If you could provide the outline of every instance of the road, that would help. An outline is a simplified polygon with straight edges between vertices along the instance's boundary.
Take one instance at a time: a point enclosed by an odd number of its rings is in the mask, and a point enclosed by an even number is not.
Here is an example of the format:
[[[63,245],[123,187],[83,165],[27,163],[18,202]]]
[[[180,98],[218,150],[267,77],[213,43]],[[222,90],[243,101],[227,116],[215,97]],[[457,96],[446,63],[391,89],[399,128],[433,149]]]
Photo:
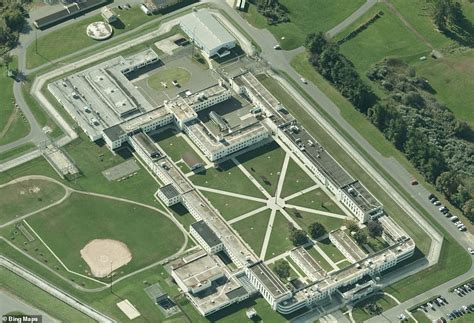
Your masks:
[[[356,21],[375,5],[376,3],[380,1],[381,0],[367,0],[366,2],[348,17],[340,23],[325,33],[328,38],[332,38]]]

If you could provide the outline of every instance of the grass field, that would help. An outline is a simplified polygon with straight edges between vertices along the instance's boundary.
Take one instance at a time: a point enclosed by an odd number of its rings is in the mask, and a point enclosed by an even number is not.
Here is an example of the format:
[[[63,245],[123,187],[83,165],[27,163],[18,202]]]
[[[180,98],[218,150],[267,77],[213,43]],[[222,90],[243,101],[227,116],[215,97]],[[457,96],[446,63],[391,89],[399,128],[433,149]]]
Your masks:
[[[474,51],[472,49],[464,52],[452,54],[441,59],[418,62],[413,65],[419,75],[427,79],[431,85],[436,91],[436,97],[442,102],[454,113],[456,117],[469,123],[474,127],[474,110],[471,105],[474,100],[474,91],[471,90],[474,88]]]
[[[380,10],[384,12],[383,16],[370,25],[363,31],[354,38],[342,44],[340,48],[342,53],[353,62],[360,74],[365,76],[366,72],[371,65],[387,57],[397,57],[405,60],[409,62],[416,61],[419,57],[428,55],[431,50],[416,37],[414,33],[407,28],[393,12],[389,10],[385,4],[377,4],[365,15],[345,32],[341,33],[341,38],[359,25],[366,21]]]
[[[346,259],[344,255],[333,245],[329,239],[330,238],[327,238],[318,242],[317,243],[317,244],[327,255],[329,257],[334,261],[332,262],[337,262]]]
[[[7,161],[23,154],[36,148],[36,146],[32,143],[28,143],[21,145],[14,148],[1,153],[0,154],[0,162],[2,162]]]
[[[289,226],[290,222],[278,211],[276,214],[275,220],[272,227],[272,231],[270,237],[265,257],[266,260],[270,259],[292,249],[294,247],[292,243],[288,238],[289,234]]]
[[[65,194],[64,188],[55,183],[42,180],[35,180],[31,179],[17,183],[13,183],[0,188],[0,224],[1,224],[40,209],[53,203],[61,199]]]
[[[7,76],[7,67],[1,64],[0,69],[0,145],[10,143],[27,135],[30,129],[28,122],[22,113],[20,109],[15,107],[15,102],[13,92],[13,85],[15,81],[11,78]],[[17,65],[17,57],[12,55],[12,61],[9,65],[11,69],[15,69]]]
[[[303,45],[306,35],[312,32],[326,31],[335,26],[349,16],[366,1],[362,0],[355,0],[351,1],[335,0],[329,2],[324,0],[280,0],[279,2],[288,9],[291,22],[269,26],[263,16],[258,13],[255,6],[250,5],[248,12],[243,14],[246,19],[253,25],[258,28],[268,28],[280,42],[282,49],[293,49]]]
[[[211,168],[198,173],[190,177],[190,180],[196,185],[219,189],[231,192],[263,198],[263,194],[258,189],[238,168],[232,161],[227,161],[220,164],[219,169],[215,168]],[[232,186],[228,184],[232,182]]]
[[[365,310],[364,307],[367,304],[371,303],[375,303],[382,307],[384,311],[388,310],[396,305],[396,302],[391,298],[381,294],[377,294],[356,303],[352,311],[353,318],[357,322],[363,322],[373,316]]]
[[[266,210],[257,214],[232,224],[232,226],[239,234],[249,245],[254,251],[258,255],[260,255],[268,223],[270,216],[271,210]]]
[[[178,67],[172,67],[170,68],[164,67],[160,68],[158,72],[152,74],[147,80],[148,86],[155,90],[159,91],[171,87],[175,86],[171,83],[175,80],[178,82],[179,86],[183,86],[190,80],[191,74],[185,69]],[[162,83],[167,84],[164,87]]]
[[[224,196],[216,193],[208,192],[202,192],[205,196],[211,203],[221,214],[226,220],[230,220],[234,218],[247,213],[258,208],[265,206],[265,204],[260,202],[245,200],[229,196]]]
[[[418,311],[416,311],[411,312],[411,313],[416,320],[420,323],[431,323],[432,321],[427,317],[423,311],[416,310]]]
[[[159,145],[172,160],[176,162],[182,159],[183,154],[187,153],[191,153],[196,160],[202,160],[189,144],[186,141],[183,137],[178,136],[175,132],[170,129],[159,133],[154,134],[152,137],[153,140],[159,144]]]
[[[317,210],[334,213],[342,215],[346,215],[344,213],[328,195],[322,190],[322,189],[318,188],[316,189],[298,196],[294,198],[287,201],[287,205],[288,204],[305,207]]]
[[[323,257],[319,251],[312,247],[310,247],[306,249],[310,254],[322,268],[328,272],[333,270],[333,268]]]
[[[55,297],[45,292],[36,286],[27,281],[6,269],[0,266],[0,290],[4,290],[22,299],[26,302],[42,310],[56,318],[63,321],[76,322],[95,322],[91,318],[82,313],[59,300]]]
[[[92,239],[114,239],[124,242],[130,250],[133,258],[130,263],[118,270],[125,273],[131,272],[171,255],[179,250],[185,239],[175,226],[173,222],[152,210],[135,205],[96,197],[73,193],[67,200],[59,205],[28,218],[28,222],[45,242],[70,269],[83,274],[88,268],[80,255],[80,250]]]
[[[276,191],[285,155],[285,151],[274,142],[271,143],[238,156],[237,159],[270,195],[274,196]]]
[[[290,159],[288,165],[285,177],[284,182],[280,196],[282,197],[286,197],[300,191],[312,186],[316,184],[300,167],[293,159]]]
[[[92,39],[87,36],[85,31],[89,24],[96,21],[101,21],[104,19],[99,15],[95,15],[81,20],[77,23],[71,24],[40,37],[37,40],[37,44],[34,42],[26,48],[26,67],[29,69],[36,67],[88,47],[98,43],[98,41]],[[145,15],[137,6],[129,10],[123,10],[119,11],[115,9],[119,15],[119,21],[112,24],[114,30],[113,35],[110,39],[100,42],[105,43],[112,41],[118,35],[124,32],[129,31],[157,17]]]
[[[295,209],[291,209],[290,210],[288,206],[286,210],[290,215],[303,229],[307,231],[309,225],[315,222],[319,222],[325,227],[327,232],[339,228],[344,224],[344,220],[342,219],[316,214],[300,211]]]

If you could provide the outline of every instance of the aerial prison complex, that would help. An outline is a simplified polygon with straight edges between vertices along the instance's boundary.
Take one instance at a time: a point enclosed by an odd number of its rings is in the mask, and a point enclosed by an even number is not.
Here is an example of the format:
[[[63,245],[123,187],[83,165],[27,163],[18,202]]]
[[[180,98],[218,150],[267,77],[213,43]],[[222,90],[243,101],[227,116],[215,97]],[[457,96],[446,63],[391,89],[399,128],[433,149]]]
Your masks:
[[[288,314],[304,307],[323,305],[335,297],[346,302],[354,301],[372,292],[377,286],[377,276],[414,254],[415,243],[391,218],[384,214],[382,205],[358,180],[349,175],[299,123],[289,112],[260,82],[250,71],[243,71],[228,77],[219,76],[214,84],[194,92],[184,89],[175,96],[167,98],[158,106],[148,100],[130,81],[129,76],[152,64],[159,64],[160,59],[152,49],[128,57],[117,57],[49,84],[49,91],[93,141],[104,139],[110,149],[115,150],[127,142],[164,185],[157,190],[156,196],[168,206],[181,203],[197,221],[190,228],[190,232],[204,249],[171,263],[173,278],[202,315],[208,315],[259,292],[277,312]],[[301,288],[289,289],[241,239],[156,143],[149,136],[149,132],[172,127],[184,133],[201,151],[209,161],[218,164],[223,158],[231,156],[244,149],[251,149],[276,138],[304,164],[308,169],[361,224],[377,218],[384,228],[383,238],[389,246],[381,251],[367,254],[342,230],[330,231],[329,238],[352,264],[343,269],[326,272],[304,248],[291,250],[290,256],[308,278]],[[200,43],[209,56],[219,55],[220,48],[228,50],[231,36],[207,11],[200,10],[184,17],[182,21],[183,29],[189,37],[211,38]],[[231,118],[219,114],[219,109],[232,100],[244,102],[245,118]],[[215,254],[224,251],[236,266],[234,270],[227,268]],[[201,113],[212,110],[208,115],[210,120],[204,120]]]

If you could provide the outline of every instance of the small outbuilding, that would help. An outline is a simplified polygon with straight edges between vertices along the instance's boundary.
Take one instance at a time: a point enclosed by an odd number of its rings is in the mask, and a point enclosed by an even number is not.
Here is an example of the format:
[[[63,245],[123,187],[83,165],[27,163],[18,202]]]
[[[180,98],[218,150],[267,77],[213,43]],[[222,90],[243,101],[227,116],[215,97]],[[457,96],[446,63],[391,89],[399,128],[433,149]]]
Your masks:
[[[105,22],[110,23],[114,22],[118,20],[118,16],[116,14],[110,7],[106,6],[101,9],[101,15],[105,21]]]

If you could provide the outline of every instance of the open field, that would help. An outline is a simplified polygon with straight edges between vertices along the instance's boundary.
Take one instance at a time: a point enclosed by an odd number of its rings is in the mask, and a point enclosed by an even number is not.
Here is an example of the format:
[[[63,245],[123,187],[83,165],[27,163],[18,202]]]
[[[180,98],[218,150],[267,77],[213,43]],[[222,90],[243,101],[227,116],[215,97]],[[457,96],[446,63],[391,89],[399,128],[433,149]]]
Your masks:
[[[6,151],[2,153],[0,153],[0,162],[2,162],[7,161],[23,154],[36,148],[36,146],[32,143],[27,143]]]
[[[73,193],[67,200],[59,205],[31,217],[27,221],[44,241],[69,268],[82,274],[88,270],[88,266],[82,260],[79,251],[90,241],[94,239],[113,239],[126,243],[132,254],[131,262],[117,271],[124,272],[131,272],[169,256],[178,251],[184,241],[184,239],[172,221],[152,210],[131,204]]]
[[[282,190],[280,195],[282,198],[305,189],[312,186],[316,184],[300,167],[297,163],[290,158],[287,169]]]
[[[276,190],[285,155],[285,151],[274,142],[273,142],[257,149],[253,150],[238,156],[237,159],[271,196],[275,195]]]
[[[64,148],[80,170],[82,176],[75,181],[67,184],[78,190],[90,191],[125,198],[155,206],[161,209],[161,205],[157,202],[153,196],[159,185],[142,166],[136,175],[121,181],[109,181],[103,176],[102,171],[119,164],[133,157],[128,149],[122,149],[113,155],[103,142],[98,144],[92,142],[81,132],[80,137],[66,146]]]
[[[353,317],[356,322],[363,322],[373,316],[365,310],[364,307],[366,304],[375,303],[382,307],[383,311],[385,311],[395,306],[396,302],[391,298],[380,294],[376,294],[359,302],[355,304],[352,313]]]
[[[344,215],[344,213],[336,204],[320,187],[316,189],[298,196],[294,198],[287,201],[287,205],[288,204],[310,208],[312,209]]]
[[[175,80],[178,82],[179,86],[184,86],[189,80],[191,76],[189,72],[182,68],[177,67],[167,68],[165,66],[160,73],[155,73],[148,78],[148,84],[151,88],[159,91],[169,87],[175,86],[171,83]]]
[[[442,102],[454,113],[456,117],[469,123],[474,127],[474,110],[471,105],[474,100],[474,91],[471,90],[474,88],[474,50],[464,52],[452,54],[441,59],[418,62],[414,64],[417,74],[427,79],[431,85],[436,91],[436,97]]]
[[[341,0],[334,0],[329,2],[322,0],[300,0],[296,1],[288,0],[280,0],[279,2],[289,10],[290,22],[271,26],[267,24],[266,18],[259,14],[254,5],[250,5],[247,13],[242,14],[251,24],[258,28],[268,28],[280,42],[282,49],[293,49],[303,45],[306,35],[312,32],[326,31],[335,26],[353,13],[359,7],[366,1],[362,0],[347,1]]]
[[[68,25],[45,35],[37,39],[37,46],[34,41],[26,50],[26,66],[30,69],[62,57],[95,44],[99,42],[88,37],[85,32],[88,25],[93,22],[103,20],[100,14],[83,19],[76,23]],[[105,43],[110,42],[116,36],[124,32],[129,31],[141,25],[146,22],[156,18],[156,16],[147,16],[137,7],[133,7],[132,9],[119,11],[118,9],[114,9],[119,16],[119,21],[111,24],[114,30],[111,38],[101,42]]]
[[[327,238],[316,243],[334,262],[337,262],[346,259],[344,255],[333,245],[329,239],[330,238]]]
[[[419,310],[411,312],[411,313],[416,320],[420,323],[431,323],[432,321],[427,317],[423,311],[417,311]]]
[[[290,222],[286,219],[282,213],[278,212],[276,214],[275,220],[273,224],[268,246],[265,257],[266,260],[270,259],[292,249],[294,247],[292,243],[288,238],[289,234],[289,226]]]
[[[175,162],[176,162],[182,159],[183,154],[187,153],[191,153],[197,159],[202,161],[200,157],[196,153],[190,145],[182,137],[175,135],[177,134],[170,129],[162,132],[157,133],[152,136],[152,139],[159,144],[159,145],[170,158]]]
[[[268,223],[270,216],[271,210],[266,210],[247,218],[232,224],[232,226],[239,234],[245,242],[247,242],[257,255],[260,255]]]
[[[0,266],[0,289],[5,290],[17,296],[26,302],[42,310],[56,318],[63,321],[76,322],[94,322],[91,318],[66,304],[27,281],[6,269]]]
[[[1,64],[0,69],[0,145],[10,143],[27,135],[30,129],[28,122],[22,113],[20,109],[15,107],[15,102],[13,92],[13,85],[15,81],[11,78],[7,76],[7,67]],[[10,69],[15,69],[17,65],[17,57],[13,56],[12,61],[9,65]]]
[[[419,250],[424,254],[428,251],[430,242],[425,232],[408,217],[399,207],[357,164],[353,163],[351,159],[335,141],[321,128],[308,120],[307,114],[288,96],[278,94],[284,92],[278,83],[271,79],[267,78],[262,81],[292,113],[297,118],[301,121],[304,127],[314,135],[317,140],[325,143],[325,149],[335,157],[347,171],[358,176],[358,177],[370,191],[379,192],[377,197],[383,204],[385,209],[407,232],[414,240]],[[406,299],[427,290],[432,286],[446,281],[466,272],[471,265],[472,259],[437,222],[433,222],[432,215],[421,208],[415,199],[408,195],[400,185],[393,181],[395,188],[425,217],[444,235],[445,239],[442,249],[441,262],[419,273],[402,280],[393,286],[403,294],[411,294]],[[394,153],[395,158],[402,160],[402,164],[413,174],[418,174],[404,157],[389,143],[384,140],[374,144],[370,137],[365,137],[377,148],[389,147]],[[342,128],[341,133],[357,149],[363,152],[362,148],[347,135]],[[435,190],[420,177],[419,173],[416,178],[433,192]],[[347,119],[358,131],[364,123],[356,124],[353,119]],[[369,162],[379,168],[371,156],[366,156]],[[391,179],[390,174],[380,170],[387,179]],[[442,199],[444,205],[451,205]],[[308,98],[310,102],[316,105],[312,99]],[[331,117],[326,115],[326,116],[331,123]],[[310,73],[317,73],[311,69]],[[299,85],[295,84],[298,90]],[[409,290],[404,290],[409,286]],[[396,297],[400,297],[400,293]]]
[[[219,164],[219,168],[212,168],[199,172],[189,178],[195,185],[208,187],[251,196],[263,198],[263,194],[258,189],[238,168],[232,161],[226,161],[226,162]],[[228,184],[232,182],[232,186]]]
[[[366,72],[371,65],[387,57],[397,57],[410,62],[418,60],[419,57],[428,55],[431,50],[416,37],[414,33],[407,28],[393,12],[389,10],[385,4],[377,4],[365,15],[357,22],[347,29],[347,32],[341,34],[341,38],[352,30],[372,17],[378,11],[383,11],[384,15],[369,26],[355,37],[340,46],[341,51],[355,66],[361,75],[365,75]]]
[[[247,213],[258,208],[265,206],[265,204],[259,202],[247,200],[242,199],[229,196],[224,196],[216,193],[206,192],[202,192],[205,196],[211,203],[221,214],[226,220],[230,220],[234,218]]]
[[[287,207],[287,211],[290,215],[303,229],[307,231],[309,225],[315,222],[319,222],[324,226],[327,232],[339,228],[344,224],[344,220],[342,219],[327,216],[318,214],[315,214],[294,209],[290,209]]]
[[[321,267],[328,272],[333,270],[333,268],[323,257],[319,251],[312,247],[308,247],[310,248],[306,248],[306,249]]]
[[[55,183],[42,180],[36,180],[30,179],[17,183],[13,183],[0,188],[0,225],[11,220],[47,206],[61,199],[65,194],[64,188]]]

